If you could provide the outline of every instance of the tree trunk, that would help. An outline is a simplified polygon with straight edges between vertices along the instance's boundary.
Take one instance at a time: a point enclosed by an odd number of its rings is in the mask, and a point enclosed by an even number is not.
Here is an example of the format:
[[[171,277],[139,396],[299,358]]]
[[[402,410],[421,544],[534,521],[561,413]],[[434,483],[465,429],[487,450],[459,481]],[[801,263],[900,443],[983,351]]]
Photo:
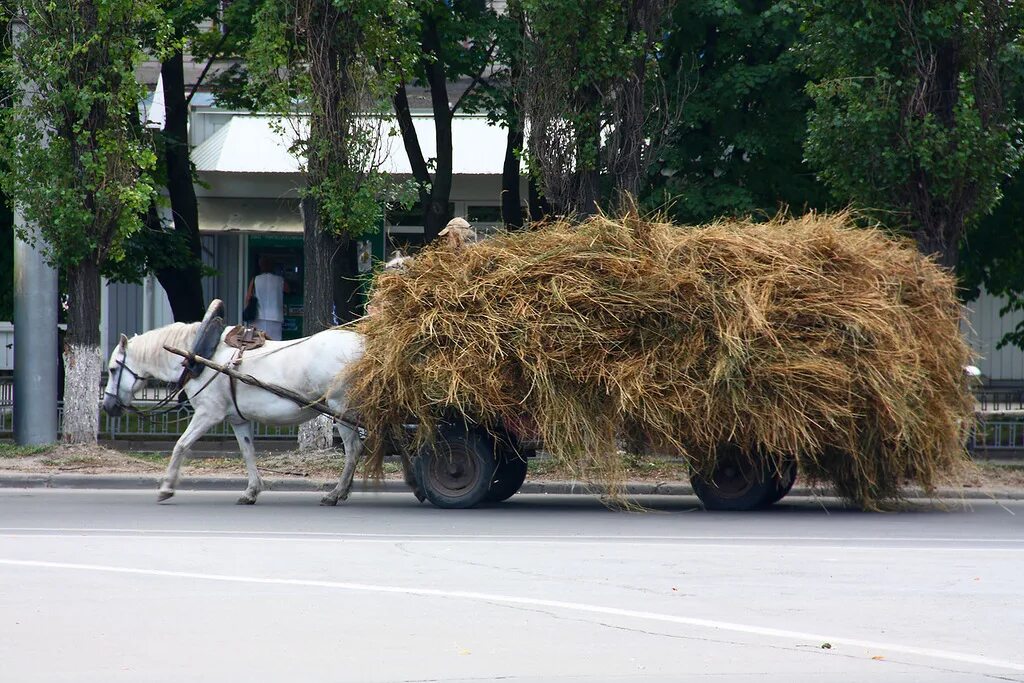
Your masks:
[[[502,173],[502,218],[507,230],[521,229],[525,222],[521,192],[521,162],[520,155],[524,149],[525,137],[524,121],[526,116],[522,110],[521,100],[516,93],[522,87],[523,75],[522,55],[515,49],[508,56],[511,92],[506,99],[505,106],[508,129],[505,154]],[[514,3],[508,10],[509,16],[515,23],[520,41],[526,41],[526,28],[521,7]]]
[[[502,173],[502,185],[501,202],[502,218],[507,230],[522,229],[524,222],[520,184],[521,179],[520,170],[520,159],[517,153],[523,148],[524,138],[524,133],[519,121],[519,117],[515,116],[509,123],[505,155]]]
[[[414,125],[409,104],[406,84],[400,83],[393,98],[393,103],[404,147],[409,160],[413,176],[419,187],[419,198],[424,207],[429,200],[431,181],[429,170],[426,164]]]
[[[441,53],[440,38],[435,20],[427,16],[424,21],[424,28],[421,38],[421,48],[425,57],[422,63],[430,89],[436,147],[435,170],[431,179],[412,121],[405,85],[401,83],[396,92],[393,102],[403,142],[415,179],[420,185],[420,197],[422,205],[425,243],[433,241],[449,220],[448,207],[452,185],[452,113],[449,106],[445,67]]]
[[[531,222],[538,222],[543,220],[552,213],[552,208],[542,193],[537,178],[531,173],[528,177],[528,208]]]
[[[614,184],[614,198],[618,209],[628,208],[639,194],[644,170],[644,159],[647,143],[645,139],[645,128],[646,112],[644,108],[644,89],[646,60],[641,57],[634,60],[634,72],[624,77],[616,104],[617,119],[615,136],[616,140],[616,148],[612,151],[614,158],[611,164]]]
[[[954,271],[959,261],[960,242],[965,230],[965,218],[978,198],[978,189],[973,182],[961,182],[955,190],[944,194],[937,190],[927,171],[919,169],[912,173],[906,188],[912,221],[915,226],[915,239],[922,253],[934,256],[939,264]],[[904,107],[904,116],[922,119],[931,115],[944,128],[951,132],[956,130],[956,109],[959,98],[960,46],[956,41],[949,40],[936,46],[926,68],[919,68],[920,80],[911,100]],[[951,156],[959,153],[953,134],[947,153]]]
[[[324,330],[332,326],[334,309],[335,253],[339,247],[338,240],[335,236],[321,229],[321,218],[319,212],[319,203],[315,198],[307,197],[302,199],[301,205],[304,227],[303,329],[303,335],[308,336]]]
[[[657,40],[661,36],[666,12],[671,4],[662,0],[634,0],[626,5],[627,20],[626,43],[632,43],[636,35],[642,35],[644,48],[632,60],[631,68],[621,78],[613,104],[615,116],[615,147],[612,151],[615,160],[611,163],[617,210],[628,210],[633,207],[641,188],[645,173],[645,160],[648,154],[649,141],[646,128],[648,112],[647,108],[646,87],[649,81],[648,60]]]
[[[583,102],[583,111],[589,113],[578,125],[577,134],[576,165],[574,182],[575,190],[574,195],[571,199],[572,205],[565,208],[581,219],[595,215],[599,209],[601,173],[600,169],[601,149],[601,136],[599,123],[595,112],[600,105],[600,94],[593,88],[588,88],[582,96]]]
[[[321,229],[319,203],[315,198],[307,197],[301,201],[304,230],[303,326],[303,336],[310,336],[333,326],[335,283],[338,279],[335,274],[336,252],[339,246],[337,237]],[[325,416],[320,416],[300,425],[298,432],[298,449],[302,452],[325,450],[333,446],[333,421]]]
[[[335,274],[333,296],[336,315],[341,323],[352,321],[364,314],[363,303],[361,296],[361,279],[358,271],[357,250],[358,243],[356,239],[347,237],[339,239],[333,266]]]
[[[62,438],[65,443],[95,444],[97,440],[99,417],[99,390],[103,361],[100,349],[100,280],[97,256],[94,252],[88,259],[68,268],[67,273],[69,297],[68,326],[64,347],[65,375],[64,406]]]
[[[198,204],[193,183],[187,132],[188,107],[186,102],[182,52],[178,51],[164,62],[161,67],[165,105],[165,158],[167,169],[167,186],[173,217],[174,229],[188,245],[190,260],[176,267],[159,269],[156,274],[167,295],[175,320],[181,322],[201,321],[206,309],[201,282],[201,245],[198,223]]]
[[[962,215],[934,215],[942,209],[929,215],[920,215],[916,217],[920,227],[914,235],[919,250],[926,256],[933,256],[937,263],[951,271],[955,271],[959,262],[960,248],[960,242],[964,232],[964,221]]]

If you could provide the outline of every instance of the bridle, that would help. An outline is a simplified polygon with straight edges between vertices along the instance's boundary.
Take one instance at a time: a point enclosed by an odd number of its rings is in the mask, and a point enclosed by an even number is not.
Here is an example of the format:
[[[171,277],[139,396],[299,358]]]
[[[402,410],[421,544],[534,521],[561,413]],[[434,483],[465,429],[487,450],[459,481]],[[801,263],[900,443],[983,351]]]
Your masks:
[[[121,387],[121,382],[124,372],[128,372],[133,378],[133,382],[138,381],[144,378],[127,366],[126,360],[127,358],[127,349],[122,347],[122,358],[114,362],[118,365],[116,377],[115,388],[117,391],[113,392],[105,390],[104,395],[112,397],[115,403],[115,406],[123,410],[132,411],[138,411],[131,406],[125,405],[121,400],[119,396],[119,391]]]
[[[116,392],[104,391],[104,395],[112,397],[116,407],[123,411],[149,417],[177,410],[177,406],[168,406],[171,402],[175,400],[191,376],[187,369],[183,371],[182,375],[165,397],[148,410],[142,410],[131,405],[127,405],[120,400],[119,392],[124,372],[128,372],[135,381],[148,379],[133,371],[126,363],[127,355],[127,349],[122,346],[122,358],[114,362],[118,365],[115,386]],[[196,394],[201,393],[217,375],[215,373]]]

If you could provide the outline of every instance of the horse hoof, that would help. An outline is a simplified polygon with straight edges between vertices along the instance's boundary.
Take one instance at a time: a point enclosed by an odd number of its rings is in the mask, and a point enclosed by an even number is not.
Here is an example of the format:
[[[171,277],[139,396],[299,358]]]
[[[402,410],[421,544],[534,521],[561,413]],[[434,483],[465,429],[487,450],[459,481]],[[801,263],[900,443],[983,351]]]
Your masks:
[[[158,496],[157,503],[162,502],[170,498],[174,495],[174,491],[159,491]]]
[[[332,496],[324,496],[320,501],[320,506],[337,506],[338,499]]]
[[[414,495],[417,499],[419,503],[425,502],[426,497],[422,490],[418,489],[414,491]]]
[[[236,504],[241,505],[252,505],[256,503],[256,497],[250,497],[243,495],[237,499]]]

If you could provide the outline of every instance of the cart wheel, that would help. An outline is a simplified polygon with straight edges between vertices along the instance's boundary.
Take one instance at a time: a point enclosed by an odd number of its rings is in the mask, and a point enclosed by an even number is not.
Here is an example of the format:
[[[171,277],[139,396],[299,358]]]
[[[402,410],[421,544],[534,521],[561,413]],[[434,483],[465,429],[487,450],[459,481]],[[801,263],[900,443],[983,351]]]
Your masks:
[[[495,472],[494,479],[485,498],[489,502],[503,502],[519,491],[526,478],[528,466],[527,462],[524,458],[513,455],[499,462]]]
[[[416,472],[426,498],[437,507],[445,509],[458,509],[474,507],[485,499],[495,476],[497,464],[492,443],[477,432],[454,429],[442,429],[433,444],[428,444],[421,448],[416,459]]]
[[[790,457],[785,459],[780,468],[779,472],[770,472],[773,484],[773,491],[762,504],[763,507],[768,507],[778,502],[788,494],[792,488],[795,482],[797,474],[797,462],[795,458]]]
[[[719,449],[715,466],[710,479],[697,472],[691,475],[691,485],[706,509],[716,511],[744,511],[754,509],[762,505],[777,492],[773,475],[759,458],[749,456],[732,444]]]

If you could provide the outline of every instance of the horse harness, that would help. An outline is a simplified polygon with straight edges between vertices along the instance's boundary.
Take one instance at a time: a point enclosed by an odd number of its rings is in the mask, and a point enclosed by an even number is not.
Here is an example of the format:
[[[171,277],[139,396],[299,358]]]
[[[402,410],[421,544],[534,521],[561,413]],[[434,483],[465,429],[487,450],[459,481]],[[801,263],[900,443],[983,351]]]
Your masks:
[[[245,351],[263,347],[266,341],[266,333],[258,328],[248,325],[237,325],[228,332],[224,339],[226,345],[235,349],[235,354],[226,365],[231,365],[236,367],[240,365]],[[237,413],[243,420],[249,421],[241,410],[237,401],[237,381],[234,376],[228,376],[231,400]]]
[[[176,409],[168,405],[173,401],[176,400],[184,386],[191,378],[189,369],[185,368],[171,391],[162,399],[150,408],[144,411],[134,407],[124,405],[116,392],[105,391],[104,395],[113,397],[114,401],[123,410],[134,413],[152,420],[157,415],[166,413]],[[121,359],[115,361],[118,367],[116,376],[115,387],[120,388],[121,382],[124,372],[128,372],[132,377],[134,382],[144,378],[129,367],[126,362],[127,352],[123,350]]]

